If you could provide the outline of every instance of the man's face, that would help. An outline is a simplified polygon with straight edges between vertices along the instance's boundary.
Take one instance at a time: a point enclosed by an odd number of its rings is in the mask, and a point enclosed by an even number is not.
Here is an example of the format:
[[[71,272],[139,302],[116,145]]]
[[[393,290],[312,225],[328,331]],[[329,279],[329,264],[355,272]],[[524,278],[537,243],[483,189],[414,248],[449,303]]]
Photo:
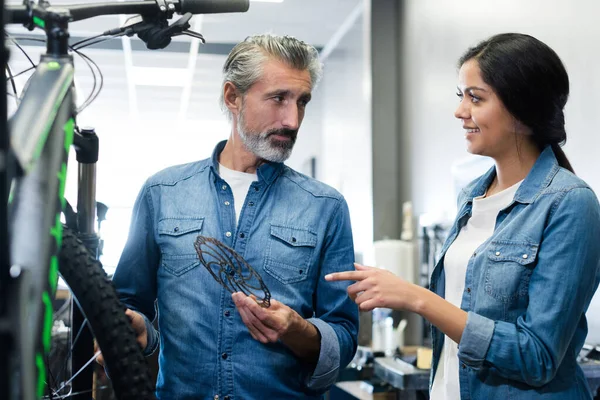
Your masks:
[[[259,158],[273,162],[282,162],[289,158],[296,140],[297,134],[304,116],[306,105],[310,101],[312,85],[309,72],[295,69],[277,60],[267,60],[263,65],[263,73],[261,79],[254,83],[243,97],[240,110],[236,117],[238,133],[246,148]]]

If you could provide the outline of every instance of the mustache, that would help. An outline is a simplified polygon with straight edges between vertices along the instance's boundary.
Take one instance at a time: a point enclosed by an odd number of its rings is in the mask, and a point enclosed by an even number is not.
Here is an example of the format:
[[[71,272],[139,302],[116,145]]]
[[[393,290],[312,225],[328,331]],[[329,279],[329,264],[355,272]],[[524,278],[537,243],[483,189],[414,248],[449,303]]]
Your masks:
[[[287,137],[292,138],[290,139],[295,140],[297,136],[298,130],[283,128],[279,129],[275,129],[267,131],[265,135],[265,139],[273,135],[275,135]]]

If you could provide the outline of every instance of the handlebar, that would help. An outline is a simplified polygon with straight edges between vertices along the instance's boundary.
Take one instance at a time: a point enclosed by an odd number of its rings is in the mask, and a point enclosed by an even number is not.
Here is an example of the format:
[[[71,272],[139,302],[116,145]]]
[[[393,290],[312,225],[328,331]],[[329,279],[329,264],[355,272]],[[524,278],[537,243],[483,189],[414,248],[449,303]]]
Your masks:
[[[155,14],[161,12],[161,8],[159,8],[159,1],[155,0],[137,0],[139,1],[119,2],[110,2],[86,4],[60,5],[56,6],[57,9],[69,10],[71,17],[70,21],[77,21],[103,15],[126,14]],[[180,14],[190,13],[195,14],[246,12],[249,7],[249,0],[163,0],[164,4],[173,5],[174,11]],[[25,5],[8,5],[5,7],[7,15],[6,21],[10,24],[26,24],[31,21],[32,15],[30,7]],[[32,9],[39,8],[35,4]]]
[[[188,12],[194,14],[219,13],[246,12],[249,8],[249,0],[180,0],[180,13],[184,13]]]

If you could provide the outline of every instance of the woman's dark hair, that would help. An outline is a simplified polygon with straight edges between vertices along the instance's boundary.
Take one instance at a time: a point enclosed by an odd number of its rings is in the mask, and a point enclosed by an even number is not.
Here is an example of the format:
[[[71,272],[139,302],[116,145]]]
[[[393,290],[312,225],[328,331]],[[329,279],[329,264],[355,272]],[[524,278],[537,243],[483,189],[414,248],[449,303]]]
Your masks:
[[[529,35],[514,33],[507,33],[494,36],[469,49],[459,60],[459,67],[472,58],[477,61],[484,81],[493,88],[509,112],[518,120],[532,130],[532,139],[542,151],[547,145],[551,145],[560,166],[574,172],[572,167],[561,147],[566,141],[566,135],[563,109],[567,101],[569,93],[569,79],[565,68],[559,57],[549,46]]]

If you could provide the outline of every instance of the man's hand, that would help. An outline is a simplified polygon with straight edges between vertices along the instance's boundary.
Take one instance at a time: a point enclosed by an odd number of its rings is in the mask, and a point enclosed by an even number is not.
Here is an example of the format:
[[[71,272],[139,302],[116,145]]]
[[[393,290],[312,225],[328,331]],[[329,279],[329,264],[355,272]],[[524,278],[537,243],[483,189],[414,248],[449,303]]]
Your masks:
[[[314,365],[318,360],[320,349],[320,334],[315,326],[303,318],[295,311],[286,305],[271,298],[269,308],[261,307],[254,296],[247,296],[242,293],[238,292],[233,294],[232,298],[243,321],[254,339],[264,344],[276,342],[280,340],[299,358]]]
[[[135,333],[138,344],[140,345],[142,349],[146,348],[148,340],[146,327],[144,319],[141,314],[135,311],[128,309],[126,309],[125,313],[128,318]],[[96,360],[100,365],[104,366],[104,360],[102,355],[100,352]],[[94,341],[94,352],[98,351],[98,345],[96,341]]]
[[[264,308],[260,306],[254,296],[247,296],[243,293],[237,292],[231,296],[240,314],[252,337],[262,343],[269,343],[276,342],[298,325],[298,320],[302,318],[296,312],[286,305],[275,300],[271,299],[269,308]]]

